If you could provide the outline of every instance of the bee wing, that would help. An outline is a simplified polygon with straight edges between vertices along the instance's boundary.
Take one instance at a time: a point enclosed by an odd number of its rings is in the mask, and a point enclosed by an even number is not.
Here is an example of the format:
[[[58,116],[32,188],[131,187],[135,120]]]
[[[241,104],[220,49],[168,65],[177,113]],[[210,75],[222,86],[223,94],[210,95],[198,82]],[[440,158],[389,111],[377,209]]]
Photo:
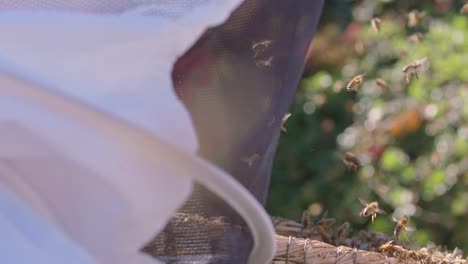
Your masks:
[[[377,208],[376,211],[377,212],[381,214],[382,214],[386,215],[387,213],[387,212],[380,208]]]
[[[412,226],[407,226],[406,229],[406,231],[411,232],[417,231],[416,230],[416,228]]]
[[[288,113],[285,114],[282,119],[281,126],[281,130],[285,132],[287,132],[287,130],[284,126],[286,122],[292,114],[288,112]]]
[[[416,60],[416,63],[420,65],[420,69],[421,71],[425,71],[428,70],[428,69],[430,65],[429,61],[428,61],[427,57],[423,57],[423,58]]]
[[[360,198],[359,197],[359,201],[360,201],[362,205],[367,206],[369,204],[367,200]]]
[[[328,217],[328,210],[325,210],[321,218],[324,219]]]
[[[424,58],[418,59],[416,61],[417,64],[422,64],[420,65],[427,63],[428,61],[427,57],[422,57]]]
[[[283,122],[287,121],[292,114],[288,112],[288,113],[285,114],[282,120]]]
[[[410,69],[410,65],[408,64],[409,65],[405,65],[402,69],[403,72],[406,73],[408,73],[406,72]]]
[[[429,69],[430,65],[429,61],[425,61],[421,66],[421,71],[424,72],[425,72]]]
[[[399,220],[393,216],[392,215],[392,219],[394,222],[398,222]]]

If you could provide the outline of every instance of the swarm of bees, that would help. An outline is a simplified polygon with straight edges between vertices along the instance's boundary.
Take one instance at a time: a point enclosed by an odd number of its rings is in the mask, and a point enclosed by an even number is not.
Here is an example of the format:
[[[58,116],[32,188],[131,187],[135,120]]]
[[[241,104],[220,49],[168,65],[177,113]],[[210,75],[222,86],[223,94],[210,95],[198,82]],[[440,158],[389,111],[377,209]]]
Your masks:
[[[360,216],[367,217],[371,216],[371,221],[373,225],[375,219],[377,216],[377,214],[387,214],[384,210],[379,207],[379,203],[375,201],[370,203],[365,200],[360,198],[359,201],[360,199],[361,204],[365,206],[360,212]],[[408,226],[410,221],[409,217],[405,216],[401,217],[403,218],[397,219],[393,217],[392,216],[393,221],[397,223],[394,229],[394,239],[397,240],[399,239],[401,233],[403,232],[405,233],[407,238],[408,238],[408,231],[413,231],[414,229],[413,228]]]
[[[426,57],[421,59],[415,60],[408,64],[403,67],[403,72],[405,76],[406,83],[410,83],[413,78],[419,79],[418,71],[428,65],[428,61]],[[362,84],[364,80],[365,73],[354,76],[349,82],[346,87],[348,92],[354,91],[355,92],[359,92],[359,88]],[[420,24],[420,19],[422,15],[419,11],[413,9],[408,15],[408,27],[412,28]],[[372,28],[377,32],[379,32],[383,23],[381,19],[377,17],[373,17],[370,21]],[[416,32],[411,35],[407,38],[411,41],[417,43],[421,42],[424,36],[421,32]],[[387,82],[381,78],[377,78],[376,83],[379,87],[384,88],[388,88]],[[468,4],[466,4],[460,12],[464,12],[468,13]]]
[[[410,219],[405,216],[397,220],[393,218],[397,223],[392,237],[380,232],[366,231],[362,230],[353,236],[349,237],[350,223],[346,222],[335,228],[332,226],[336,224],[336,219],[328,217],[328,212],[326,211],[314,220],[311,220],[311,216],[308,210],[304,210],[302,217],[302,223],[277,217],[271,217],[277,233],[286,236],[291,236],[320,240],[328,244],[336,246],[344,246],[362,250],[378,252],[384,255],[388,258],[395,258],[399,261],[396,263],[414,261],[420,263],[435,264],[444,263],[467,264],[468,259],[463,259],[463,252],[457,248],[451,252],[442,252],[439,247],[431,244],[416,251],[408,249],[399,241],[399,237],[402,232],[410,231],[409,223]],[[384,212],[379,206],[377,202],[369,203],[361,199],[360,200],[366,207],[359,213],[363,216],[369,216]]]
[[[416,261],[423,263],[467,263],[465,262],[456,262],[463,257],[459,252],[447,253],[442,253],[438,250],[433,250],[426,248],[422,248],[418,251],[406,249],[401,243],[400,238],[403,232],[408,240],[408,231],[415,230],[409,226],[410,218],[405,216],[398,219],[391,217],[396,223],[393,232],[393,237],[384,234],[367,231],[360,231],[353,238],[348,238],[350,225],[347,221],[334,230],[332,226],[336,224],[335,218],[327,218],[324,216],[319,220],[315,222],[315,226],[311,228],[311,222],[309,212],[304,212],[300,226],[300,230],[297,234],[301,234],[305,237],[309,238],[313,235],[318,235],[323,242],[340,247],[341,245],[368,250],[374,250],[382,253],[388,257]],[[428,65],[428,59],[426,57],[412,61],[401,69],[405,76],[406,83],[410,83],[413,79],[419,80],[419,73]],[[369,202],[363,199],[359,199],[364,208],[358,214],[363,217],[370,217],[373,225],[378,214],[388,214],[382,209],[377,201]],[[343,157],[343,161],[348,170],[355,171],[361,166],[360,162],[356,155],[351,152],[346,152]],[[349,82],[346,87],[347,92],[359,92],[360,88],[363,84],[366,73],[355,75]],[[408,14],[407,27],[414,28],[420,25],[423,14],[415,9]],[[370,20],[371,27],[377,32],[380,32],[383,23],[380,18],[375,17]],[[422,42],[424,35],[420,32],[415,32],[407,38],[414,43]],[[389,85],[383,78],[375,78],[375,84],[383,89],[387,89]],[[292,114],[288,113],[282,118],[281,130],[286,132],[285,123]],[[459,11],[464,14],[468,14],[468,3]]]
[[[396,258],[400,260],[405,260],[406,263],[413,261],[424,264],[454,263],[457,264],[467,263],[467,259],[463,259],[463,253],[457,248],[451,252],[441,252],[439,248],[432,246],[424,247],[418,250],[411,250],[407,249],[402,246],[397,244],[394,240],[391,240],[386,243],[381,245],[377,250],[388,257]]]

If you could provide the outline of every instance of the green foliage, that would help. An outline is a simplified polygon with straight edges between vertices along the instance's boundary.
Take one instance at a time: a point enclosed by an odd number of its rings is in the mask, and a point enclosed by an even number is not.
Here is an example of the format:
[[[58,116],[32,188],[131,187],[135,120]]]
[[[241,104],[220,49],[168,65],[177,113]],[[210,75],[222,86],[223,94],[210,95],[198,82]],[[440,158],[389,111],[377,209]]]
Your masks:
[[[346,56],[320,69],[320,64],[315,65],[315,74],[303,79],[291,110],[292,115],[286,124],[288,130],[281,138],[271,184],[271,192],[267,207],[271,214],[299,219],[303,210],[309,208],[313,214],[318,215],[325,210],[340,223],[348,220],[355,229],[367,228],[392,234],[394,224],[389,216],[379,216],[374,226],[358,215],[362,206],[357,199],[377,200],[386,211],[397,216],[408,215],[417,231],[410,234],[409,242],[424,245],[430,241],[453,248],[458,247],[468,251],[468,42],[468,17],[457,13],[460,3],[455,0],[449,12],[437,13],[440,8],[423,1],[408,1],[406,8],[422,7],[425,13],[420,25],[415,28],[406,28],[406,16],[402,16],[402,1],[359,1],[350,9],[346,9],[346,5],[339,5],[347,15],[354,14],[353,25],[357,25],[357,33],[351,35],[348,21],[327,20],[338,24],[337,28],[346,28],[342,35],[350,37],[350,41],[326,32],[335,28],[324,24],[315,37],[323,42],[325,37],[332,50],[347,44]],[[429,63],[427,69],[421,69],[418,81],[414,78],[407,84],[402,68],[409,63],[425,56]],[[356,17],[356,8],[366,8],[378,14],[384,23],[380,32],[373,30],[368,23]],[[359,157],[362,165],[357,172],[348,170],[342,161],[343,153],[349,150]],[[367,72],[359,93],[349,93],[344,87],[353,76]],[[416,32],[422,32],[425,38],[420,42],[411,41],[407,37]],[[325,61],[323,53],[312,50],[312,61]],[[375,82],[375,78],[383,78],[388,84],[388,88],[379,87]],[[329,7],[325,17],[331,12]]]

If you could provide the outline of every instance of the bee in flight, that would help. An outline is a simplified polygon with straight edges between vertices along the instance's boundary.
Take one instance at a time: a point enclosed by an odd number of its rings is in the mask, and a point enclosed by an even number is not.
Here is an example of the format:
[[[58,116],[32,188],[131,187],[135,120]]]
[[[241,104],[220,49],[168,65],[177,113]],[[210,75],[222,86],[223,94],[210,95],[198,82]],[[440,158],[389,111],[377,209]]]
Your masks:
[[[414,33],[408,37],[409,40],[415,43],[419,43],[423,40],[424,36],[421,32],[417,32],[415,33]]]
[[[410,227],[408,225],[410,221],[409,217],[405,216],[403,218],[397,219],[393,217],[392,216],[393,221],[397,223],[394,230],[394,238],[398,240],[400,235],[402,231],[404,232],[407,238],[408,238],[408,234],[407,231],[411,231],[414,230]]]
[[[468,3],[466,4],[460,9],[460,13],[463,14],[468,14]]]
[[[427,58],[424,57],[424,58],[416,60],[408,64],[403,67],[403,71],[405,74],[407,83],[409,83],[411,80],[413,76],[417,78],[415,79],[419,79],[418,72],[422,67],[422,66],[427,65]]]
[[[364,77],[366,73],[364,73],[356,76],[348,83],[346,89],[349,91],[353,91],[358,92],[358,87],[363,83],[364,79]]]
[[[376,84],[380,87],[385,89],[388,88],[388,84],[384,79],[378,78],[376,80]]]
[[[358,158],[351,152],[346,152],[344,156],[343,161],[344,162],[347,169],[351,171],[355,171],[359,168],[361,164]]]
[[[376,218],[378,213],[383,214],[387,214],[385,211],[380,208],[378,202],[372,202],[370,203],[363,199],[359,199],[361,203],[361,204],[365,206],[360,212],[360,216],[362,216],[366,217],[371,216],[371,220],[373,224],[375,219]]]
[[[412,28],[415,27],[420,24],[420,20],[421,14],[416,10],[414,10],[409,13],[408,14],[408,27]]]
[[[370,22],[373,29],[377,32],[379,32],[381,28],[382,22],[378,17],[374,17],[376,18],[372,18]]]

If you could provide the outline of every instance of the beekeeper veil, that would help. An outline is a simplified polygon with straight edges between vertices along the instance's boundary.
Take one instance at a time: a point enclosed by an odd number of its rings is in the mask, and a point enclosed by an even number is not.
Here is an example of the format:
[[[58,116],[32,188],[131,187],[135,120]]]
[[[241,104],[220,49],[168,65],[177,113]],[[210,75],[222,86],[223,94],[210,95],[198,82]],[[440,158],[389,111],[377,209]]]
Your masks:
[[[160,261],[176,263],[269,263],[275,250],[272,226],[261,204],[265,202],[273,157],[279,135],[281,119],[291,102],[303,65],[305,53],[316,25],[322,1],[238,0],[106,0],[102,1],[80,0],[61,1],[43,0],[0,0],[0,185],[0,229],[3,235],[0,244],[2,263],[156,263]],[[199,224],[194,216],[204,218],[223,217],[224,229],[214,232],[208,224]]]

